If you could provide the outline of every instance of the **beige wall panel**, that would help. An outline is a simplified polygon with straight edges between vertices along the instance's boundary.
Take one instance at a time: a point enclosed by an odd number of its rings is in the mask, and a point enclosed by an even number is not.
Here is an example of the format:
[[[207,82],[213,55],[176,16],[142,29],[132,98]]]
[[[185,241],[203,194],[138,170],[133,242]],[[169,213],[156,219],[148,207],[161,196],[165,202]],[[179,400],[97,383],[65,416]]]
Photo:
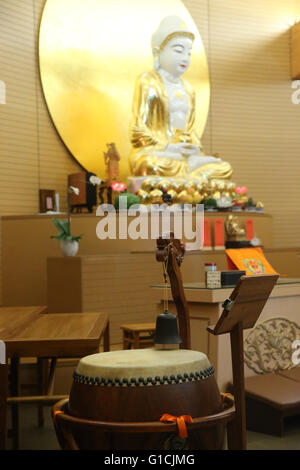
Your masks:
[[[40,82],[38,60],[38,32],[40,19],[45,0],[3,0],[0,5],[0,58],[1,62],[0,79],[6,83],[6,105],[0,107],[0,142],[0,183],[2,189],[0,199],[0,214],[36,214],[39,210],[39,203],[38,192],[39,188],[54,189],[60,194],[61,208],[66,208],[66,196],[67,175],[78,170],[78,165],[71,156],[59,137],[51,121],[44,98]]]
[[[72,157],[60,138],[53,124],[47,108],[42,89],[40,79],[38,65],[35,70],[36,76],[37,105],[38,121],[39,155],[40,155],[39,166],[39,182],[40,188],[50,189],[54,189],[59,193],[61,210],[66,209],[66,196],[67,178],[68,174],[75,173],[81,168]],[[36,36],[36,43],[38,40],[38,32],[42,10],[46,0],[35,1],[34,16]],[[38,56],[38,48],[36,44],[36,56]]]
[[[38,162],[36,131],[37,127],[35,83],[33,77],[36,62],[33,51],[34,43],[34,31],[32,11],[32,4],[26,1],[22,6],[20,2],[14,1],[10,2],[2,2],[0,6],[0,42],[1,78],[6,84],[6,105],[0,106],[0,117],[1,121],[0,130],[0,183],[1,187],[0,214],[25,213],[37,212],[38,207],[38,201],[36,196],[38,192]]]

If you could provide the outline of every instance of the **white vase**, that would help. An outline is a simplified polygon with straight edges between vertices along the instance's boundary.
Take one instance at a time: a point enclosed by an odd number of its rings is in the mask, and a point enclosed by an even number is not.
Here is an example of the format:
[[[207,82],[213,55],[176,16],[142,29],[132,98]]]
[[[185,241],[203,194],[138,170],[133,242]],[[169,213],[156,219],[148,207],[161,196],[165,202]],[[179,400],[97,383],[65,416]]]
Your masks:
[[[60,240],[60,245],[63,255],[68,257],[73,256],[74,256],[77,254],[79,247],[79,242],[75,240]]]

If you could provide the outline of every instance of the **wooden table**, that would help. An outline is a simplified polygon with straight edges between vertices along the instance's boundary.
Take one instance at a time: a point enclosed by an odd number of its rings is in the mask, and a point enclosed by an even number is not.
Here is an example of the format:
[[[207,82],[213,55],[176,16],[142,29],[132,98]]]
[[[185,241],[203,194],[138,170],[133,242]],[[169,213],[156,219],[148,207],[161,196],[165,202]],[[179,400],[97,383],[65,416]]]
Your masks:
[[[104,350],[109,351],[109,336],[108,315],[100,313],[68,313],[52,314],[42,313],[37,308],[32,315],[28,314],[25,319],[21,318],[19,322],[16,320],[13,326],[1,331],[1,319],[5,314],[7,322],[9,311],[14,307],[2,307],[0,310],[0,337],[6,343],[7,353],[7,357],[62,357],[67,358],[80,357],[98,352],[101,338],[103,337],[104,341]]]
[[[217,381],[221,391],[225,391],[228,383],[232,381],[231,353],[229,335],[223,335],[219,337],[215,337],[207,332],[207,327],[216,324],[223,310],[222,305],[225,299],[229,297],[234,287],[225,287],[213,289],[206,288],[204,283],[188,283],[184,284],[184,289],[185,295],[189,308],[191,331],[191,345],[192,349],[204,352],[209,358],[215,369],[216,373]],[[292,321],[299,323],[300,298],[300,278],[279,278],[259,318],[259,324],[268,318],[281,317],[285,317]],[[152,297],[157,300],[157,314],[161,313],[164,293],[164,285],[152,286]],[[172,297],[170,289],[168,289],[169,311],[176,314],[176,309]],[[245,377],[255,374],[245,364]],[[245,330],[244,338],[249,334],[250,330]]]
[[[59,358],[78,358],[99,352],[100,342],[103,337],[104,352],[109,350],[109,320],[107,314],[97,313],[71,313],[47,314],[47,307],[0,307],[0,339],[5,342],[7,358],[11,359],[12,388],[11,392],[13,396],[19,396],[19,361],[21,357],[51,358],[55,360]],[[13,428],[19,430],[19,420],[18,405],[13,405]],[[14,449],[19,447],[19,432],[15,432]]]
[[[24,306],[26,307],[0,307],[0,339],[4,340],[4,335],[6,339],[10,335],[16,332],[22,331],[23,325],[25,326],[39,315],[43,313],[47,313],[47,306]]]

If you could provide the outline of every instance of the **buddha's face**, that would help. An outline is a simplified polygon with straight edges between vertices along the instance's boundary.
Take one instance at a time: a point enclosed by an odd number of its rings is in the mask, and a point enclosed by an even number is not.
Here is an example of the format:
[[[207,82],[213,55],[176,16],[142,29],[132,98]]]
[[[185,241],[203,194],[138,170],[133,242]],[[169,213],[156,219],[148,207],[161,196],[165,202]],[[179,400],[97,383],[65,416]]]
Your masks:
[[[172,75],[177,77],[181,75],[186,72],[190,64],[190,58],[192,47],[193,42],[189,37],[181,36],[175,36],[167,43],[161,52],[159,56],[159,61],[160,67]]]

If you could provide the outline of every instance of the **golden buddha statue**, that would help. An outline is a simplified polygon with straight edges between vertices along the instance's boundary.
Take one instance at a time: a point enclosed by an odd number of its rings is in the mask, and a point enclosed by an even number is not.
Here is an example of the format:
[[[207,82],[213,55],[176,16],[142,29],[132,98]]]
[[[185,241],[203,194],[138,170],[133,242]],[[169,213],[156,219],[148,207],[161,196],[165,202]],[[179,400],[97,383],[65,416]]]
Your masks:
[[[200,140],[194,127],[195,121],[195,93],[188,82],[182,79],[182,75],[189,67],[194,35],[180,18],[172,15],[163,19],[157,30],[152,37],[152,50],[154,58],[154,70],[143,74],[137,78],[133,102],[133,120],[131,130],[132,151],[129,157],[132,175],[140,181],[151,175],[155,175],[166,181],[166,179],[179,179],[195,183],[214,180],[230,180],[232,173],[232,169],[229,163],[223,161],[218,157],[204,155]]]
[[[245,228],[241,225],[236,215],[231,214],[227,216],[225,223],[225,227],[227,238],[227,240],[232,241],[243,241],[247,240]]]

